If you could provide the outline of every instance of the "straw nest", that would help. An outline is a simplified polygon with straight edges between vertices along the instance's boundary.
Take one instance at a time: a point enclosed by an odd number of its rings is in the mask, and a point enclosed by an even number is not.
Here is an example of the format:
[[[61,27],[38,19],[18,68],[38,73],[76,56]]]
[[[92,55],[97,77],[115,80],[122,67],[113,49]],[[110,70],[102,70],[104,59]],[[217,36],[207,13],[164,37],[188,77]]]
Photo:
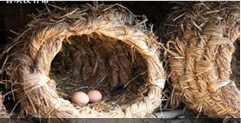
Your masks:
[[[112,5],[91,5],[87,4],[80,7],[62,8],[52,5],[45,10],[34,16],[32,21],[28,24],[22,33],[11,43],[7,45],[4,51],[5,61],[3,65],[4,81],[6,86],[12,93],[12,97],[20,106],[25,115],[29,115],[38,118],[89,118],[93,117],[98,118],[110,117],[115,118],[142,118],[152,113],[154,109],[160,106],[162,89],[164,88],[165,79],[162,65],[159,59],[159,44],[152,32],[145,24],[146,18],[142,16],[136,16],[124,7],[118,4]],[[84,106],[80,106],[73,104],[69,101],[71,95],[76,91],[80,90],[85,92],[91,89],[96,89],[100,91],[104,97],[102,101]]]
[[[236,86],[234,81],[229,78],[232,72],[231,65],[232,56],[235,50],[234,43],[240,36],[240,9],[236,2],[197,2],[194,4],[190,5],[183,3],[173,7],[174,11],[168,18],[164,27],[166,36],[169,40],[166,45],[166,56],[168,60],[170,71],[170,78],[173,89],[172,96],[172,103],[177,105],[181,100],[190,108],[194,110],[198,113],[202,113],[207,116],[213,118],[227,118],[229,117],[236,118],[240,117],[240,93]]]

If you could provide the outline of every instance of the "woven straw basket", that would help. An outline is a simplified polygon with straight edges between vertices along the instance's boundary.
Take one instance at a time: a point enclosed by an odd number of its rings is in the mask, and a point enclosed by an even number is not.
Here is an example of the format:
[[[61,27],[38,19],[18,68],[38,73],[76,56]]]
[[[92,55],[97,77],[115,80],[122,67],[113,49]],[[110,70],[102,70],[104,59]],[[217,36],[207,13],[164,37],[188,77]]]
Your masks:
[[[190,7],[189,4],[185,8],[183,4],[174,8],[178,9],[170,15],[165,26],[165,32],[170,39],[167,43],[167,54],[170,70],[170,75],[171,83],[174,89],[172,103],[178,103],[180,99],[190,108],[211,118],[240,118],[240,93],[235,84],[236,83],[229,78],[232,72],[231,65],[232,56],[235,50],[233,43],[237,40],[239,40],[240,34],[240,9],[236,2],[197,2]]]
[[[9,90],[11,87],[12,96],[20,106],[24,114],[39,118],[102,118],[106,117],[117,118],[142,118],[147,116],[160,106],[162,89],[164,88],[165,79],[162,65],[159,59],[159,54],[160,46],[152,32],[146,27],[145,23],[146,19],[141,20],[124,7],[118,4],[112,5],[91,5],[87,4],[80,7],[74,7],[70,9],[57,7],[52,5],[47,7],[46,11],[40,12],[37,16],[33,16],[33,20],[27,25],[24,32],[18,36],[14,42],[7,45],[4,51],[5,60],[3,67],[4,82]],[[72,104],[69,100],[71,95],[76,91],[82,91],[86,92],[91,89],[96,89],[102,92],[103,97],[102,101],[82,106]]]

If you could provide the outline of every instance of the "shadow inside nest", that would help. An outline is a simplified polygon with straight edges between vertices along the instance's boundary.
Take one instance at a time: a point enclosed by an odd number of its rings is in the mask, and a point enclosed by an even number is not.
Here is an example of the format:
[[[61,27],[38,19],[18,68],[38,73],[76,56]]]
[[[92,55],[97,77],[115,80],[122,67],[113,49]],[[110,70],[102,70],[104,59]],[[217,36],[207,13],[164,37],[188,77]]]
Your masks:
[[[71,37],[65,41],[64,40],[63,46],[61,51],[57,54],[52,63],[51,69],[50,76],[56,82],[57,86],[57,91],[60,96],[65,99],[70,100],[71,96],[74,92],[79,91],[87,92],[88,90],[95,89],[99,90],[103,96],[103,101],[95,103],[89,105],[97,105],[101,104],[99,108],[103,107],[103,110],[105,110],[107,105],[104,106],[103,103],[110,103],[109,106],[118,104],[120,105],[124,104],[126,105],[131,104],[134,98],[140,97],[140,95],[145,95],[149,91],[145,89],[146,69],[146,64],[140,54],[133,49],[129,46],[120,41],[111,39],[107,39],[107,37],[99,37],[95,36],[91,37],[85,35],[80,37],[76,36]]]

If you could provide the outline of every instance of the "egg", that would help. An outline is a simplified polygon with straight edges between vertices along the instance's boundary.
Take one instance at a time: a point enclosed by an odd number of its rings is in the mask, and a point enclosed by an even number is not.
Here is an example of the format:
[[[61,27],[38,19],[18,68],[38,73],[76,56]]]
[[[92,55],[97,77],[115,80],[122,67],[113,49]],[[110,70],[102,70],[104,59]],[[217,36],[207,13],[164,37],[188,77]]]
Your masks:
[[[76,92],[72,95],[71,100],[73,103],[80,105],[84,105],[88,103],[89,102],[89,98],[87,94],[83,92],[79,91],[80,92]]]
[[[100,91],[96,90],[91,90],[86,94],[88,94],[90,102],[92,102],[92,103],[100,101],[102,98],[102,93],[101,95]]]

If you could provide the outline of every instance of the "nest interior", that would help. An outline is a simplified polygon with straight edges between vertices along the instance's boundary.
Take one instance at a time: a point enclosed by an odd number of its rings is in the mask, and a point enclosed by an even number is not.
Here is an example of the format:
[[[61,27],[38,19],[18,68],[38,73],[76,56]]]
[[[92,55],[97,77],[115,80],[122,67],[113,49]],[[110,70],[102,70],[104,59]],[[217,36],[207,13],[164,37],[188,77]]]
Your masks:
[[[146,64],[141,55],[132,48],[126,44],[121,41],[105,36],[98,36],[96,33],[90,36],[86,35],[80,36],[73,36],[64,41],[62,49],[56,56],[53,60],[51,69],[50,74],[50,78],[54,79],[57,85],[57,89],[58,93],[62,98],[69,99],[74,92],[78,91],[82,91],[87,92],[92,89],[96,89],[100,91],[103,95],[103,99],[100,103],[106,102],[110,105],[117,104],[123,104],[127,105],[132,103],[132,100],[145,94],[149,90],[145,90],[146,69]],[[97,106],[102,110],[106,110],[106,106]]]

